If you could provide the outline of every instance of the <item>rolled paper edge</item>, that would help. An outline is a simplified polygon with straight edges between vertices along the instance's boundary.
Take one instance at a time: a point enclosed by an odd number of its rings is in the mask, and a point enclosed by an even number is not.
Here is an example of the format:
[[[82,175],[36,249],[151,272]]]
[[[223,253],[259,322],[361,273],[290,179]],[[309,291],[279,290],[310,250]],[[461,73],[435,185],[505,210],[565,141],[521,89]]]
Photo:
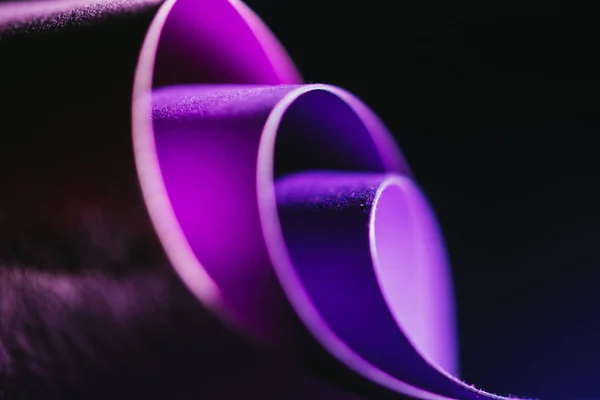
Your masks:
[[[278,128],[286,112],[296,99],[312,90],[322,90],[334,94],[348,104],[364,123],[376,144],[388,173],[411,176],[409,167],[384,124],[368,107],[352,94],[334,86],[322,84],[315,84],[301,87],[291,92],[277,104],[267,119],[261,137],[258,159],[257,187],[259,210],[261,217],[263,233],[275,272],[293,308],[303,323],[318,342],[333,356],[360,375],[387,388],[406,395],[428,400],[446,400],[451,398],[433,393],[402,381],[366,361],[344,344],[327,325],[315,307],[300,281],[285,243],[277,210],[276,197],[273,179],[274,175],[273,159]],[[441,368],[430,359],[420,353],[427,364],[459,387],[466,390],[464,400],[483,398],[498,400],[515,399],[497,395],[483,391],[462,381]]]
[[[149,27],[141,49],[134,76],[131,111],[132,115],[132,139],[136,165],[142,194],[151,220],[160,239],[167,256],[189,290],[211,311],[233,325],[224,304],[223,298],[217,285],[199,264],[179,227],[162,179],[153,133],[153,126],[151,118],[152,104],[152,93],[157,53],[163,30],[175,6],[181,2],[193,2],[193,0],[166,0],[160,7]],[[301,83],[302,79],[288,55],[272,33],[246,5],[237,0],[215,0],[229,3],[247,24],[250,31],[263,48],[264,56],[268,58],[282,83]],[[256,84],[266,83],[257,80]]]
[[[432,393],[401,381],[365,361],[344,344],[327,326],[315,308],[299,281],[285,243],[278,215],[273,177],[274,171],[273,159],[278,128],[285,113],[297,98],[313,90],[323,90],[338,96],[354,110],[370,132],[382,156],[386,169],[401,174],[409,174],[408,166],[388,131],[378,117],[350,93],[330,85],[317,84],[304,86],[291,92],[277,104],[267,119],[262,133],[258,156],[257,187],[259,210],[261,217],[263,233],[276,274],[294,310],[312,335],[329,353],[358,374],[374,382],[399,393],[430,400],[451,400],[449,398]]]
[[[373,113],[357,99],[343,90],[327,85],[306,85],[287,88],[275,104],[267,118],[260,133],[256,175],[256,190],[258,211],[260,218],[264,241],[276,275],[293,309],[310,333],[329,353],[356,373],[388,389],[415,397],[434,400],[452,398],[430,392],[425,388],[421,388],[408,384],[378,367],[367,362],[352,350],[332,332],[313,305],[309,296],[302,287],[296,274],[282,235],[277,212],[274,188],[274,152],[275,140],[283,117],[296,100],[310,93],[325,92],[340,100],[350,108],[365,126],[379,153],[386,173],[411,174],[399,150],[395,146],[384,126]],[[174,242],[162,244],[177,252],[176,256],[181,257],[183,252],[189,252],[189,259],[175,258],[171,261],[188,263],[175,265],[187,284],[205,296],[209,293],[205,287],[199,286],[204,282],[192,279],[205,278],[214,288],[216,293],[221,296],[218,287],[203,269],[189,246],[173,212],[162,179],[153,182],[162,192],[164,203],[156,203],[156,198],[150,199],[155,202],[148,207],[167,207],[169,215],[163,208],[161,218],[169,217],[171,221],[160,221],[168,228],[158,234],[168,235],[167,239]],[[465,395],[460,397],[466,399],[486,398],[493,399],[505,399],[502,397],[486,393],[468,385],[444,371],[425,357],[421,357],[436,373],[440,373],[456,385],[456,389]],[[201,301],[205,301],[222,317],[227,316],[226,311],[222,309],[223,299],[219,297],[217,302],[210,298],[207,300],[199,297]],[[160,168],[155,153],[153,155],[157,175],[160,177]],[[154,147],[152,129],[146,133]],[[187,276],[179,271],[184,267],[191,270]],[[149,149],[156,153],[156,148]]]

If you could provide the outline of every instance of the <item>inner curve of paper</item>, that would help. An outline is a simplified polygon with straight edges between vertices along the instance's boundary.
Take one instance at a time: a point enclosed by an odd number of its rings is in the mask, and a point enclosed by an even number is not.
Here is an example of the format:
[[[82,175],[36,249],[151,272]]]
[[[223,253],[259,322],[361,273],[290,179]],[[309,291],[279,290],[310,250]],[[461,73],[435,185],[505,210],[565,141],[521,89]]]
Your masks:
[[[234,62],[219,49],[218,54],[206,53],[227,65],[241,65],[228,72],[231,76],[222,76],[223,68],[213,68],[203,76],[197,74],[201,69],[193,68],[182,78],[169,69],[174,64],[172,48],[181,59],[191,49],[200,54],[202,49],[215,50],[209,43],[213,37],[202,30],[212,25],[210,13],[191,0],[179,0],[174,8],[158,44],[157,75],[163,77],[160,97],[153,96],[154,107],[159,107],[153,127],[156,150],[161,175],[146,180],[162,179],[180,229],[199,262],[191,267],[204,268],[230,301],[239,305],[241,317],[246,317],[249,325],[261,326],[261,333],[276,329],[257,305],[271,304],[266,291],[261,290],[261,269],[270,262],[263,249],[261,223],[256,208],[256,145],[266,116],[277,103],[274,99],[294,90],[294,87],[280,87],[281,79],[271,66],[262,68],[256,63]],[[411,371],[411,365],[428,368],[431,361],[444,369],[443,373],[456,374],[454,355],[453,308],[451,297],[451,282],[442,240],[432,212],[425,197],[409,178],[396,175],[392,183],[380,183],[372,208],[357,236],[357,246],[367,250],[361,268],[376,277],[377,285],[367,285],[371,291],[376,286],[397,326],[393,334],[396,351],[388,352],[385,341],[378,342],[378,331],[371,332],[360,346],[365,356],[369,352],[382,363],[372,363],[392,376],[419,375],[419,371]],[[292,147],[301,155],[302,169],[277,171],[273,178],[283,178],[287,173],[308,171],[311,158],[317,153],[325,165],[335,171],[337,163],[347,172],[387,174],[400,172],[381,167],[382,152],[381,148],[374,150],[369,142],[375,133],[367,129],[356,113],[339,95],[315,90],[308,96],[302,96],[285,112],[288,123],[284,120],[278,129],[283,136],[295,131]],[[169,85],[192,82],[224,82],[229,81],[269,84],[263,87],[206,87],[196,85],[169,88]],[[397,357],[402,351],[403,334],[426,362]],[[337,313],[357,336],[372,327],[356,325],[346,314],[355,310],[338,309]],[[339,238],[329,236],[325,251],[333,255],[336,239],[341,249],[351,247]],[[423,372],[424,382],[417,385],[437,394],[427,383],[432,371]],[[252,42],[254,54],[240,58],[254,59],[261,47]],[[476,398],[481,392],[469,389],[469,394],[457,398]],[[193,33],[182,42],[181,29],[191,24],[186,30]],[[205,4],[224,6],[227,2],[214,0]],[[305,253],[317,257],[320,253],[305,247]],[[322,293],[327,294],[326,281],[312,283],[324,287]],[[298,270],[304,269],[301,260],[293,260]],[[357,99],[354,107],[367,109]],[[275,151],[275,157],[285,158],[281,151]],[[295,84],[296,76],[283,79]],[[288,230],[285,236],[292,237],[296,233]],[[195,57],[195,62],[204,62],[203,57]],[[369,313],[369,303],[361,306]],[[441,385],[458,383],[452,379]],[[190,93],[197,105],[194,110]],[[245,68],[246,63],[257,68]]]
[[[404,178],[392,179],[378,191],[370,220],[370,238],[373,263],[381,289],[394,316],[406,335],[419,351],[451,373],[457,375],[456,363],[453,353],[448,352],[439,339],[440,331],[451,325],[451,321],[447,321],[449,313],[446,309],[440,309],[440,302],[434,302],[431,296],[445,295],[445,282],[441,283],[439,276],[444,274],[446,268],[439,242],[425,236],[424,231],[435,229],[435,226],[430,226],[431,214],[428,210],[418,210],[419,204],[425,200],[417,187],[412,180]]]
[[[201,264],[250,326],[260,326],[265,333],[282,328],[269,321],[265,306],[275,306],[264,289],[264,268],[270,264],[263,250],[262,238],[261,223],[256,207],[257,190],[266,186],[256,185],[255,141],[260,139],[265,115],[283,98],[300,90],[306,91],[292,103],[277,128],[282,146],[275,149],[276,159],[287,161],[286,167],[275,172],[275,185],[294,204],[317,198],[333,198],[325,203],[334,211],[346,207],[348,212],[314,212],[310,208],[299,214],[279,214],[286,243],[270,243],[278,248],[287,246],[298,281],[284,287],[288,295],[301,291],[309,296],[294,305],[302,308],[310,301],[326,323],[310,332],[318,336],[329,328],[338,338],[325,339],[329,345],[345,344],[364,361],[348,365],[359,373],[373,367],[411,385],[453,398],[474,399],[483,394],[453,378],[454,353],[451,288],[443,246],[435,220],[424,196],[409,177],[387,172],[376,159],[369,133],[349,105],[332,92],[321,87],[186,85],[161,88],[153,94],[154,133],[162,177],[181,230]],[[407,393],[389,378],[390,388]],[[309,171],[317,158],[321,172]],[[356,203],[358,192],[365,193],[365,202]],[[281,268],[280,259],[270,259],[276,268]],[[319,209],[319,201],[311,201],[310,205]],[[421,396],[430,399],[442,399],[434,396]],[[300,150],[300,157],[292,157]]]

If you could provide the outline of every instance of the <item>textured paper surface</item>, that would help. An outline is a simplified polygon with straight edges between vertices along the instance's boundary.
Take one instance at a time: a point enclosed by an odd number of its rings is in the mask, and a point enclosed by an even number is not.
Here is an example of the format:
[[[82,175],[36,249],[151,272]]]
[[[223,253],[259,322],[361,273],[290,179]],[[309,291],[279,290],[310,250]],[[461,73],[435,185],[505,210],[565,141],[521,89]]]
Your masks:
[[[402,302],[385,303],[395,285],[375,281],[370,259],[369,200],[389,174],[410,179],[410,170],[382,124],[368,108],[349,93],[327,85],[287,86],[170,86],[154,92],[152,116],[141,104],[151,86],[193,82],[276,84],[301,82],[297,71],[263,25],[237,2],[182,0],[172,3],[171,15],[149,29],[162,1],[149,0],[61,1],[55,3],[2,5],[0,9],[0,109],[4,142],[0,149],[0,238],[6,243],[19,236],[28,240],[40,232],[76,232],[82,221],[100,216],[104,224],[133,240],[138,259],[174,266],[198,302],[169,303],[171,295],[159,294],[173,283],[173,297],[186,295],[180,285],[156,278],[149,287],[153,300],[165,300],[152,311],[169,316],[181,311],[174,304],[186,304],[210,323],[218,323],[205,314],[204,305],[222,316],[234,334],[278,345],[329,381],[370,398],[399,398],[398,392],[425,399],[464,399],[491,398],[435,368],[408,340],[394,316]],[[109,327],[92,331],[79,321],[68,326],[71,331],[60,331],[69,307],[59,301],[71,294],[69,283],[83,291],[82,279],[54,279],[21,279],[44,293],[34,300],[54,308],[41,314],[38,323],[54,334],[62,333],[83,341]],[[48,379],[32,390],[78,386],[80,376],[56,367],[60,348],[43,346],[43,350],[6,363],[23,369],[19,379]],[[318,273],[336,272],[314,249],[317,244],[326,252],[347,247],[347,252],[335,251],[340,258],[357,251],[361,274],[351,281],[362,296],[352,296],[344,286],[317,286],[330,283],[324,277],[312,276],[298,257],[310,256],[308,266],[324,263]],[[129,282],[111,280],[105,286],[102,279],[92,280],[110,300],[103,305],[94,298],[75,304],[85,317],[98,316],[91,310],[130,313],[133,291],[122,294]],[[438,364],[453,372],[457,361],[452,359],[454,334],[450,328],[431,342],[415,340]],[[24,347],[19,323],[32,322],[24,318],[2,337],[3,363]],[[333,187],[336,202],[314,201],[298,215],[290,209]],[[64,243],[65,253],[81,261],[73,250],[78,244],[95,245],[88,236],[77,236]],[[323,211],[336,221],[340,209],[344,217],[330,226],[327,218],[316,218],[317,227],[294,228],[298,221],[305,223]],[[37,356],[45,358],[43,366],[53,372],[46,377],[29,364]],[[146,317],[138,319],[148,324],[133,333],[156,334],[159,329]],[[316,243],[302,243],[305,232],[330,233]],[[419,215],[428,215],[427,204],[417,199],[409,208]],[[425,241],[436,241],[434,228],[419,232]],[[329,170],[328,175],[305,175],[309,169]],[[112,361],[122,347],[102,355]],[[428,216],[416,225],[432,226]],[[329,299],[351,305],[330,306]],[[15,289],[15,281],[3,280]]]
[[[198,261],[194,268],[203,268],[219,289],[224,302],[231,306],[232,313],[260,331],[280,330],[272,314],[264,311],[287,299],[318,343],[353,372],[401,393],[417,397],[434,399],[451,398],[460,399],[501,398],[475,389],[453,376],[458,370],[455,347],[452,285],[443,244],[434,216],[427,201],[405,167],[393,168],[388,165],[405,165],[400,161],[388,164],[372,139],[388,133],[368,130],[356,110],[365,110],[358,100],[336,92],[336,87],[318,86],[177,86],[158,89],[153,96],[153,115],[157,154],[167,191],[179,224]],[[267,226],[263,217],[268,214],[260,200],[273,189],[283,241],[271,239],[279,234]],[[263,147],[271,134],[275,137],[271,184],[261,179]],[[279,291],[271,286],[283,287],[284,297],[267,295]],[[282,111],[274,125],[272,115]],[[313,163],[320,171],[306,170]]]

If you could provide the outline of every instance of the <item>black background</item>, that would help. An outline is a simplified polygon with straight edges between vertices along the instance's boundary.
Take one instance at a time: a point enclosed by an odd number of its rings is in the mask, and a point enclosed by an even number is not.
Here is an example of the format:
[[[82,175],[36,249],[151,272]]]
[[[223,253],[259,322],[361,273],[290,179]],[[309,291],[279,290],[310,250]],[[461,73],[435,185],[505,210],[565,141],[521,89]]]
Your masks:
[[[597,80],[600,75],[600,60],[597,55],[600,27],[596,10],[572,10],[556,2],[407,2],[392,1],[348,2],[320,0],[286,1],[247,0],[249,4],[277,34],[308,82],[329,82],[354,92],[375,110],[391,129],[436,211],[445,235],[454,272],[461,344],[462,377],[470,383],[496,393],[524,395],[546,399],[587,399],[600,395],[600,299],[598,292],[600,257],[597,244],[600,236],[600,163],[598,159],[600,121]]]

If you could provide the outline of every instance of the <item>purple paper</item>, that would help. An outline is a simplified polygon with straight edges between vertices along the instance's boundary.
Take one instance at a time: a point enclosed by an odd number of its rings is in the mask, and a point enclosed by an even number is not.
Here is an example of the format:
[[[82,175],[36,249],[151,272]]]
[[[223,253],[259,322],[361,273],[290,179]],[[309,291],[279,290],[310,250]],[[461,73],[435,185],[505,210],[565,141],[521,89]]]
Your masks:
[[[501,399],[468,386],[456,378],[458,371],[451,279],[443,242],[432,211],[385,126],[370,109],[350,93],[330,85],[303,85],[300,75],[275,37],[247,7],[235,0],[60,0],[55,3],[2,5],[0,9],[1,102],[3,129],[14,137],[1,147],[3,238],[19,235],[29,239],[41,227],[55,233],[65,231],[94,216],[140,244],[143,260],[168,261],[199,302],[241,336],[290,353],[299,364],[315,369],[313,353],[336,360],[322,375],[332,383],[337,375],[347,376],[353,384],[367,381],[394,399],[403,394],[425,399]],[[71,377],[49,356],[48,368],[67,380]],[[55,312],[65,318],[68,308],[56,306]],[[43,294],[58,292],[55,284]],[[73,251],[72,241],[64,246]]]
[[[152,216],[172,262],[188,287],[204,302],[243,332],[250,332],[253,338],[294,347],[287,323],[287,303],[319,344],[331,355],[360,376],[399,393],[426,399],[455,399],[502,398],[477,390],[456,378],[458,371],[451,278],[441,235],[425,196],[414,182],[407,165],[380,120],[350,93],[328,85],[272,86],[190,85],[165,87],[153,92],[153,145],[160,174],[150,179],[161,179],[169,202]]]

